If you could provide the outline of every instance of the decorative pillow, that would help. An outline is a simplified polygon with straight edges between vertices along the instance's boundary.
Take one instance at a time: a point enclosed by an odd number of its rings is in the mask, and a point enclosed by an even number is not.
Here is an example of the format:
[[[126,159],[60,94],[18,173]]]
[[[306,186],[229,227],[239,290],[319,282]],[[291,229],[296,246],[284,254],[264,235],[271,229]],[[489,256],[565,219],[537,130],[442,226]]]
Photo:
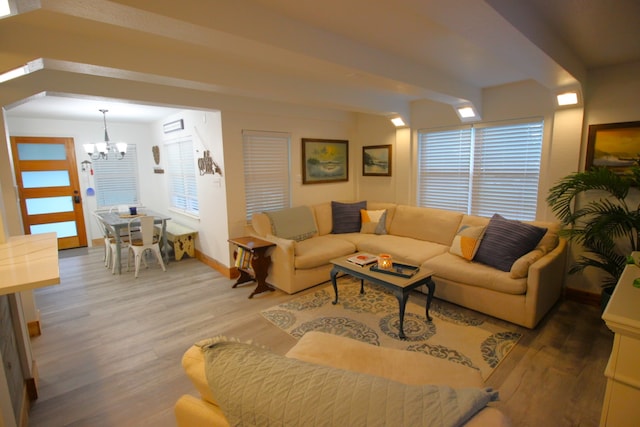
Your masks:
[[[544,251],[538,248],[533,250],[517,259],[513,264],[510,271],[510,277],[514,279],[524,278],[528,276],[528,270],[530,266],[545,255]]]
[[[548,229],[538,227],[515,220],[509,220],[496,213],[491,219],[488,224],[483,238],[475,256],[474,261],[480,262],[506,272],[510,271],[513,264],[517,259],[533,250],[544,235]]]
[[[310,363],[277,355],[267,350],[251,345],[234,342],[219,342],[203,349],[205,360],[205,373],[211,390],[230,425],[257,426],[275,425],[290,426],[332,425],[337,424],[412,426],[462,425],[490,402],[498,398],[498,393],[490,389],[474,388],[455,389],[440,385],[407,385],[384,378]]]
[[[371,234],[387,234],[385,225],[386,219],[387,210],[365,210],[360,210],[361,216],[361,226],[360,233]]]
[[[450,248],[450,253],[457,255],[469,261],[473,259],[477,251],[486,228],[485,226],[474,226],[462,225],[453,240],[452,244]]]
[[[360,209],[366,209],[366,201],[362,201],[353,203],[344,203],[332,201],[331,203],[332,209],[332,234],[355,233],[360,232],[361,224]]]

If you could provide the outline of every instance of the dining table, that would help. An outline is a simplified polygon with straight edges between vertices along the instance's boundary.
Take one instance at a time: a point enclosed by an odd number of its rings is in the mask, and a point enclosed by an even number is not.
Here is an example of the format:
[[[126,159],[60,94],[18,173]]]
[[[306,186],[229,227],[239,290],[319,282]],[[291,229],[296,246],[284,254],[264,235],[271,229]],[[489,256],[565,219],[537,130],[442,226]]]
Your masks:
[[[171,219],[169,216],[147,209],[142,209],[138,208],[136,214],[125,213],[116,211],[98,211],[96,212],[100,219],[113,228],[115,233],[116,252],[115,256],[116,270],[121,275],[121,262],[122,236],[128,236],[128,231],[129,223],[135,224],[137,221],[139,224],[139,218],[143,216],[154,216],[154,224],[161,226],[162,254],[165,265],[169,264],[167,249],[168,248],[166,227],[167,221]]]

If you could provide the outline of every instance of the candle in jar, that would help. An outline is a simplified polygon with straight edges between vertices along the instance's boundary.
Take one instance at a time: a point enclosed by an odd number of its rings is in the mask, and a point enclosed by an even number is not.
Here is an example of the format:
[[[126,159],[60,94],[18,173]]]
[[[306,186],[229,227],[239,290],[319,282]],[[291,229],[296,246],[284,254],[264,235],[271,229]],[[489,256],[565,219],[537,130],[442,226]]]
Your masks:
[[[378,268],[388,270],[392,269],[392,259],[391,255],[387,254],[380,254],[378,258]]]

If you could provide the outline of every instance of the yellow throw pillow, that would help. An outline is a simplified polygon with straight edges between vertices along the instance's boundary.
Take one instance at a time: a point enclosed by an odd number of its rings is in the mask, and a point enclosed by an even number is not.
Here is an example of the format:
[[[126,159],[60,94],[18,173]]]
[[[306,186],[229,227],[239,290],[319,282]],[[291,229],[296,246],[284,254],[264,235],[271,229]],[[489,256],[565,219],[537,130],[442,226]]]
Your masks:
[[[458,231],[453,241],[449,252],[470,261],[472,260],[476,253],[486,228],[485,226],[471,226],[463,225]]]
[[[386,217],[386,210],[370,210],[360,209],[361,217],[361,228],[360,232],[367,234],[386,234],[386,229],[385,225]]]

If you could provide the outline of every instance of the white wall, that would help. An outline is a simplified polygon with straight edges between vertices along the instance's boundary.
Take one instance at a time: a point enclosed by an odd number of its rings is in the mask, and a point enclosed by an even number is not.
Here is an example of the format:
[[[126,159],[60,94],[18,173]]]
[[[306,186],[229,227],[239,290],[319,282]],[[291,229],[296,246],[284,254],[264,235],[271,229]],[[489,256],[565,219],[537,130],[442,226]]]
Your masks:
[[[272,113],[258,112],[251,113],[231,109],[222,111],[222,126],[224,145],[224,158],[226,166],[227,196],[230,238],[245,234],[246,216],[244,197],[244,168],[242,152],[242,130],[287,132],[291,134],[291,206],[318,203],[331,200],[350,200],[354,198],[358,174],[354,161],[360,154],[360,149],[354,141],[353,114],[336,111],[311,110],[300,107],[296,113],[275,108]],[[302,184],[302,138],[349,139],[349,182],[313,184]]]

